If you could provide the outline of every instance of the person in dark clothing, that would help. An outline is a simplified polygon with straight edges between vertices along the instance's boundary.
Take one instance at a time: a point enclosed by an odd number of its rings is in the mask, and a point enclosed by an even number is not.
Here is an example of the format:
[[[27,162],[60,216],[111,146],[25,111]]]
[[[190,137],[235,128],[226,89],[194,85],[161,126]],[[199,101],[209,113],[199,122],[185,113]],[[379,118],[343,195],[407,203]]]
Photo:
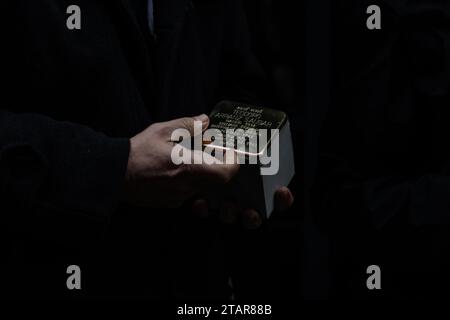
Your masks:
[[[226,99],[265,104],[265,77],[252,53],[242,2],[235,0],[194,1],[186,0],[154,0],[151,4],[145,0],[78,0],[81,11],[81,29],[69,30],[66,25],[67,9],[73,2],[64,0],[19,0],[1,4],[1,30],[4,47],[2,51],[2,106],[0,110],[0,169],[2,274],[7,276],[1,288],[3,296],[56,297],[135,297],[193,299],[224,299],[230,296],[228,264],[234,253],[225,254],[228,241],[238,233],[229,234],[229,227],[220,225],[214,217],[203,219],[191,216],[189,212],[209,213],[203,200],[188,203],[193,196],[201,196],[202,190],[228,182],[239,168],[228,165],[209,167],[203,165],[183,170],[170,165],[168,159],[168,137],[174,128],[192,129],[193,115],[207,114],[218,101]],[[69,292],[66,287],[66,267],[73,264],[79,265],[83,273],[83,286],[80,292]],[[252,228],[260,225],[260,219],[254,210],[234,211],[230,214]],[[294,198],[286,187],[277,194],[279,207],[290,207]],[[197,120],[208,122],[207,116],[197,116]],[[29,270],[33,270],[33,279],[28,278]]]
[[[314,189],[316,221],[330,232],[331,260],[333,271],[333,295],[341,297],[389,297],[394,298],[448,296],[450,228],[450,149],[448,145],[450,114],[449,110],[450,58],[450,12],[447,4],[421,1],[380,1],[383,28],[372,33],[360,25],[361,18],[371,1],[342,1],[335,4],[337,33],[335,45],[336,79],[335,102],[329,113],[322,137],[320,172]],[[381,267],[381,291],[369,291],[366,286],[366,270],[371,264]]]

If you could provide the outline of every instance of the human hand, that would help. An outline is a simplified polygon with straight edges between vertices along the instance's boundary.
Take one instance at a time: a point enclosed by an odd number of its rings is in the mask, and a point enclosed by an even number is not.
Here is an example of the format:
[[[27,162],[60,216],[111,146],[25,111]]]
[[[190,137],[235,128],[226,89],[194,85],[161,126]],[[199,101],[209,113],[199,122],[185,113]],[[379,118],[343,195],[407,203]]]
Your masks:
[[[250,208],[242,208],[235,202],[228,201],[222,207],[219,216],[223,224],[230,225],[241,223],[245,229],[253,230],[258,229],[262,224],[263,220],[261,214],[254,209]],[[294,202],[294,197],[291,192],[287,187],[282,187],[275,192],[275,212],[283,212],[291,208]],[[193,205],[193,210],[194,214],[201,217],[205,217],[209,215],[209,208],[206,200],[202,199],[197,199]]]
[[[131,144],[126,176],[126,196],[128,201],[136,205],[151,207],[179,207],[187,200],[197,194],[202,193],[214,187],[228,183],[237,172],[240,167],[236,164],[184,164],[178,165],[174,164],[171,158],[171,153],[175,143],[171,141],[171,134],[178,129],[186,129],[193,137],[194,133],[194,121],[201,121],[203,130],[208,127],[209,119],[205,114],[194,118],[182,118],[167,122],[154,124],[130,140]],[[193,156],[206,157],[211,156],[195,150]]]

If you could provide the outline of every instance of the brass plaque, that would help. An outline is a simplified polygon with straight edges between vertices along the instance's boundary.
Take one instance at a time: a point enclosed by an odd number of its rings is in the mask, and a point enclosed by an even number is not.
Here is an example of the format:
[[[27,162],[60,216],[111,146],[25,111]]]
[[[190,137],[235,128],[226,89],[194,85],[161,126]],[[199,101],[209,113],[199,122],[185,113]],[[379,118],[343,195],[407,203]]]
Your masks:
[[[229,146],[233,146],[236,151],[250,154],[255,152],[259,154],[263,152],[270,144],[270,142],[274,136],[271,130],[276,129],[281,130],[287,121],[287,117],[284,112],[237,102],[227,101],[221,101],[210,114],[210,129],[219,129],[223,136],[223,141],[204,141],[204,145],[214,148],[221,148],[230,149]],[[261,130],[266,131],[267,137],[263,144],[257,142],[260,141]],[[239,140],[245,144],[245,151],[243,145],[238,149]],[[227,134],[227,130],[231,130],[234,134]]]

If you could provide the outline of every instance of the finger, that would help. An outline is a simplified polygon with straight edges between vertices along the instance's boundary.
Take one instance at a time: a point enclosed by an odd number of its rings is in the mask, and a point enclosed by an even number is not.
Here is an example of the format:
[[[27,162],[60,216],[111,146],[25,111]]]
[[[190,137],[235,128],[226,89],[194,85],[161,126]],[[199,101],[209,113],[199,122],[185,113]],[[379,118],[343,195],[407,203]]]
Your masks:
[[[229,164],[239,164],[239,159],[237,153],[234,151],[236,150],[229,149],[231,150],[226,150],[224,153],[224,163]]]
[[[293,205],[294,201],[294,197],[291,192],[287,187],[283,187],[279,189],[278,189],[275,194],[275,210],[278,212],[283,212],[288,210]]]
[[[239,165],[230,165],[224,164],[208,165],[202,164],[204,165],[192,165],[192,180],[197,183],[201,187],[209,189],[208,188],[215,185],[218,186],[222,186],[228,184],[233,178],[239,170]]]
[[[188,167],[187,171],[190,175],[192,180],[200,185],[202,185],[205,187],[209,187],[213,184],[222,185],[229,183],[239,170],[240,166],[237,164],[226,164],[221,162],[221,161],[217,159],[214,161],[207,161],[209,162],[204,161],[200,164],[186,165]],[[194,158],[203,157],[203,161],[208,157],[212,156],[200,151],[194,151]],[[196,162],[200,163],[200,161]]]
[[[228,225],[235,224],[239,213],[239,209],[235,204],[230,202],[227,202],[221,207],[219,215],[219,220],[223,223]]]
[[[262,218],[258,212],[256,210],[252,209],[247,209],[243,211],[242,216],[242,223],[244,227],[245,228],[249,230],[255,230],[259,228],[262,224]]]
[[[205,114],[194,117],[186,117],[173,120],[160,124],[165,127],[166,130],[170,131],[170,133],[178,129],[182,130],[186,130],[192,136],[196,136],[200,134],[208,128],[209,124],[209,117]],[[199,122],[202,122],[200,127]]]
[[[203,199],[198,199],[193,202],[192,208],[194,215],[201,218],[205,218],[209,216],[209,209],[207,201]]]

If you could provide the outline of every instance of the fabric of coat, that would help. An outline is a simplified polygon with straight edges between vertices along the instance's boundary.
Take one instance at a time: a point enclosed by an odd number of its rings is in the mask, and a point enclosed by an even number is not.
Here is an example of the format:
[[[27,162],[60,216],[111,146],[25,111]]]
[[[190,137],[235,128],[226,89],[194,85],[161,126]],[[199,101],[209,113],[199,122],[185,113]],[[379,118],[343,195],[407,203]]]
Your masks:
[[[2,104],[0,114],[0,167],[2,279],[1,293],[8,296],[131,297],[223,298],[228,295],[227,259],[222,230],[214,219],[197,221],[189,216],[189,210],[142,209],[129,206],[120,200],[129,151],[129,138],[153,123],[209,112],[220,99],[227,98],[256,103],[257,92],[269,92],[264,86],[264,77],[250,49],[245,18],[240,1],[228,0],[199,1],[179,0],[154,1],[155,31],[152,35],[145,20],[146,1],[108,0],[78,0],[77,4],[81,10],[81,30],[70,30],[66,27],[67,11],[73,0],[17,0],[1,4],[1,35]],[[66,289],[66,268],[74,263],[82,269],[82,290],[77,293]],[[143,2],[144,20],[139,8]]]

